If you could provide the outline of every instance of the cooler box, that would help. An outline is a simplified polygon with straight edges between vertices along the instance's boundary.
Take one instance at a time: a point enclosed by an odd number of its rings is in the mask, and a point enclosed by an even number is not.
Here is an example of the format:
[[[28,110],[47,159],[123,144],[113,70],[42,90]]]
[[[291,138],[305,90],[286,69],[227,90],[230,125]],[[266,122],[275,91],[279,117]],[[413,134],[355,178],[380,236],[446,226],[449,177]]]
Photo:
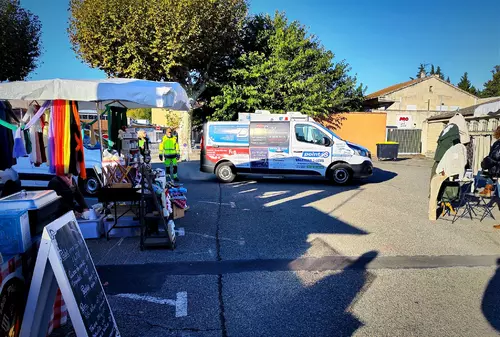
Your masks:
[[[86,220],[78,219],[78,224],[82,233],[83,237],[87,239],[99,238],[104,234],[103,221],[105,217],[104,215],[97,218],[99,219],[93,220]]]
[[[396,160],[398,156],[399,144],[400,143],[394,142],[384,142],[382,143],[377,143],[377,157],[379,160],[382,159],[389,159]]]
[[[0,223],[0,253],[3,255],[13,255],[26,252],[31,245],[31,238],[28,211],[26,210],[9,210],[1,212]]]
[[[44,227],[64,214],[64,210],[60,206],[60,198],[53,190],[46,190],[44,191],[22,191],[1,199],[0,200],[0,210],[28,210],[31,236],[33,237],[41,233]]]

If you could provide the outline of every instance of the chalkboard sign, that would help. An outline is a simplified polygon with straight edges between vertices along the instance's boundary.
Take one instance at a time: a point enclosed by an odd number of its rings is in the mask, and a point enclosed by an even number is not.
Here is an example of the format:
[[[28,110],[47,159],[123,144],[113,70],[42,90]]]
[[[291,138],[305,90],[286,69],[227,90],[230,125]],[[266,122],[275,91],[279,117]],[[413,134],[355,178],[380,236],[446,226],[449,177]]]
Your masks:
[[[107,337],[119,337],[120,335],[110,307],[86,244],[73,213],[69,212],[49,225],[45,227],[39,252],[37,258],[33,279],[28,298],[28,308],[32,307],[35,309],[26,311],[20,336],[30,336],[28,330],[33,331],[44,330],[45,322],[35,319],[47,310],[51,310],[52,305],[43,304],[43,295],[53,288],[50,277],[41,274],[50,274],[56,280],[68,310],[73,325],[78,336]],[[45,266],[48,258],[53,274],[48,273]]]

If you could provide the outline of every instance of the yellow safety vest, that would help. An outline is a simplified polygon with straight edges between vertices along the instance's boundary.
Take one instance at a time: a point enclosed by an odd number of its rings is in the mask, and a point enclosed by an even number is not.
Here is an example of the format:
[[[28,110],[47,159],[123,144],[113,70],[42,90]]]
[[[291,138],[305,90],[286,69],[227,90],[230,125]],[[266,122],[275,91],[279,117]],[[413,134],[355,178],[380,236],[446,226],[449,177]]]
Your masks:
[[[179,146],[177,140],[178,139],[174,136],[170,137],[164,136],[159,146],[159,154],[161,154],[167,156],[175,156],[179,154]]]

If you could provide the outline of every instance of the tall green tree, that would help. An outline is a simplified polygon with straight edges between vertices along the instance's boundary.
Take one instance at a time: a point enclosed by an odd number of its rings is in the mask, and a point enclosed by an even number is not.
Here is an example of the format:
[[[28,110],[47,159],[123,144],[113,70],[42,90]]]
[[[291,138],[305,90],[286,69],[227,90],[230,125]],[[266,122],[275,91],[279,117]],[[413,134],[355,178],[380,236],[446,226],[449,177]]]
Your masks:
[[[208,83],[225,74],[237,49],[242,24],[247,12],[247,4],[244,0],[78,0],[70,0],[69,36],[74,50],[83,61],[92,67],[101,69],[110,76],[156,80],[176,81],[184,86],[191,98],[196,100],[206,88]]]
[[[260,109],[281,113],[288,111],[300,111],[309,115],[319,117],[327,117],[336,112],[343,112],[361,109],[363,100],[363,87],[356,84],[356,78],[348,74],[350,69],[348,64],[344,62],[333,63],[334,54],[330,51],[325,50],[316,37],[309,34],[304,26],[295,21],[290,23],[283,13],[277,12],[273,18],[267,15],[262,18],[266,28],[258,31],[256,35],[256,41],[268,41],[268,46],[262,46],[260,51],[245,52],[238,59],[235,68],[230,71],[230,80],[220,88],[221,94],[213,98],[211,105],[216,110],[212,118],[222,120],[230,120],[235,118],[237,113],[243,111],[251,112]]]
[[[13,81],[25,79],[38,65],[38,59],[41,54],[42,49],[40,40],[41,34],[41,24],[38,17],[29,11],[21,7],[19,0],[0,0],[0,81]]]
[[[446,80],[448,83],[452,83],[451,82],[449,75]]]
[[[427,76],[428,74],[427,68],[428,64],[425,64],[421,63],[418,68],[418,70],[415,78],[419,79],[422,75]],[[413,79],[412,77],[411,79]]]
[[[435,73],[435,75],[439,76],[443,81],[445,78],[445,76],[440,67],[441,66],[437,66]]]
[[[500,96],[500,65],[496,65],[492,71],[492,79],[488,80],[484,85],[484,88],[480,95],[483,97],[491,97]]]
[[[468,73],[466,72],[465,71],[460,80],[460,81],[457,85],[459,88],[470,93],[474,95],[477,95],[477,89],[473,86],[468,77]]]
[[[435,73],[434,65],[432,63],[431,68],[430,75],[434,75]]]

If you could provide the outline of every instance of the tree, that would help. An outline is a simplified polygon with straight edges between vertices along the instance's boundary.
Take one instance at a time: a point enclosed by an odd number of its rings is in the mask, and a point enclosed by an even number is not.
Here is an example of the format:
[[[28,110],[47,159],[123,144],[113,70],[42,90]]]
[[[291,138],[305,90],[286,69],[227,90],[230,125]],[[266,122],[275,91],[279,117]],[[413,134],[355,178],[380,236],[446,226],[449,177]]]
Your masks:
[[[113,0],[70,0],[69,36],[74,50],[81,59],[92,67],[101,69],[110,76],[156,80],[176,81],[184,86],[191,98],[195,100],[201,95],[210,81],[217,80],[217,76],[223,76],[229,67],[240,37],[240,30],[247,11],[246,0]]]
[[[29,11],[21,7],[19,0],[0,0],[0,20],[1,24],[0,35],[0,81],[10,81],[23,80],[38,66],[37,62],[41,52],[41,44],[40,40],[41,32],[41,24],[38,17]]]
[[[419,66],[418,71],[416,77],[417,79],[421,77],[422,73],[424,77],[428,75],[427,68],[428,64],[424,64],[422,62]]]
[[[437,66],[435,73],[435,75],[439,76],[440,78],[444,80],[445,77],[444,74],[441,69],[440,66]]]
[[[299,111],[315,117],[326,118],[336,112],[343,112],[361,109],[363,100],[363,87],[356,85],[356,78],[348,75],[349,65],[344,62],[333,63],[334,54],[323,47],[315,36],[309,35],[305,27],[296,22],[288,22],[284,14],[277,12],[273,18],[266,14],[263,21],[271,24],[257,32],[255,41],[268,41],[268,46],[261,46],[263,50],[246,52],[239,57],[235,68],[229,71],[230,80],[220,87],[221,94],[213,98],[211,105],[216,110],[212,118],[220,120],[233,120],[237,113],[243,111],[252,112],[258,109],[270,110],[274,112]]]
[[[477,89],[473,86],[468,78],[468,73],[466,72],[465,71],[461,78],[459,83],[457,85],[459,88],[470,93],[474,95],[477,95]]]
[[[127,110],[127,117],[134,119],[145,119],[150,121],[151,122],[152,115],[152,111],[151,108],[139,108],[137,109],[131,109]]]
[[[452,83],[451,82],[449,75],[446,80],[448,83]]]
[[[488,97],[500,96],[500,65],[496,65],[492,71],[492,79],[488,80],[484,85],[484,89],[481,93],[481,96],[485,98]]]
[[[434,75],[435,73],[434,65],[432,63],[431,68],[430,75]]]

